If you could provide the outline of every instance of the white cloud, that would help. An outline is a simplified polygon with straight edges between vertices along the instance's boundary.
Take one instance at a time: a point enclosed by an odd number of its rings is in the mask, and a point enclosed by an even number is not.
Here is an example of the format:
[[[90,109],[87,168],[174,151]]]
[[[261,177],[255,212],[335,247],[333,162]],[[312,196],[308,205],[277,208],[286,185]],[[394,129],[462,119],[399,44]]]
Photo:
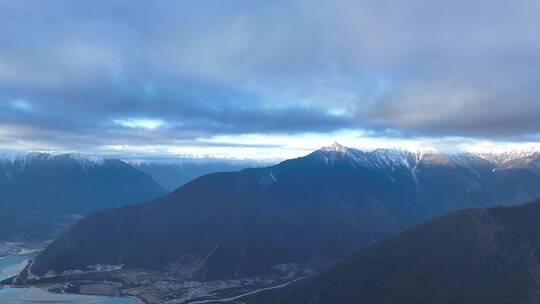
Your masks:
[[[166,125],[165,121],[164,121],[160,119],[118,119],[113,122],[121,126],[129,128],[140,128],[149,130],[153,130],[159,128],[160,128]]]
[[[32,111],[33,107],[31,103],[24,99],[19,99],[12,101],[11,104],[15,109],[25,112],[29,112]]]

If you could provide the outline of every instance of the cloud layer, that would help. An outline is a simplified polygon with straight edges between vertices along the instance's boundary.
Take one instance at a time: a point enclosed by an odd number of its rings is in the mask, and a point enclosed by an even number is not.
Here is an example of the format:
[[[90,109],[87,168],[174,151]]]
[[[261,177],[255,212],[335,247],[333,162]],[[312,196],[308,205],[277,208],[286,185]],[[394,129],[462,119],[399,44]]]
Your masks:
[[[404,136],[453,136],[535,140],[540,132],[540,86],[540,21],[537,17],[540,2],[491,0],[442,2],[425,0],[399,1],[372,0],[358,1],[297,0],[293,1],[77,1],[67,0],[33,1],[0,0],[0,146],[81,149],[110,145],[177,145],[218,136],[248,134],[280,134],[325,133],[351,129],[384,134],[390,132]]]

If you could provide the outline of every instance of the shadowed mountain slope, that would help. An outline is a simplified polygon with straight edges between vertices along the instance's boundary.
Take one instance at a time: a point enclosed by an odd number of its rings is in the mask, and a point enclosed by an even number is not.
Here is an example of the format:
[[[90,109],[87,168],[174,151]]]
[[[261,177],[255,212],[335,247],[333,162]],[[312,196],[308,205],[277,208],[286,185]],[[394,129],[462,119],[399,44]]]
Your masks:
[[[345,260],[316,278],[304,284],[262,299],[257,299],[257,303],[289,303],[334,304],[370,303],[374,304],[409,303],[419,304],[438,303],[490,303],[540,303],[540,284],[538,280],[540,273],[540,237],[538,233],[540,226],[540,201],[521,206],[463,210],[417,226],[368,248]]]

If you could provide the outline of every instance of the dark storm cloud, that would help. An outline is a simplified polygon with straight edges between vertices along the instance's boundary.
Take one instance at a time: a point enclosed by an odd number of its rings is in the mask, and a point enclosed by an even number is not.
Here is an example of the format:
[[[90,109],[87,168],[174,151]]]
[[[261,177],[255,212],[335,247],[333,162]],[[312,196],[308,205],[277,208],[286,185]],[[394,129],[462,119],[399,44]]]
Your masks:
[[[50,144],[67,148],[122,144],[170,144],[223,134],[325,132],[349,128],[362,128],[374,133],[388,132],[426,136],[448,135],[517,138],[534,136],[540,132],[540,90],[536,82],[540,77],[540,23],[536,15],[540,8],[538,1],[460,1],[444,2],[423,0],[403,1],[136,1],[0,1],[0,126],[0,142],[23,141]]]

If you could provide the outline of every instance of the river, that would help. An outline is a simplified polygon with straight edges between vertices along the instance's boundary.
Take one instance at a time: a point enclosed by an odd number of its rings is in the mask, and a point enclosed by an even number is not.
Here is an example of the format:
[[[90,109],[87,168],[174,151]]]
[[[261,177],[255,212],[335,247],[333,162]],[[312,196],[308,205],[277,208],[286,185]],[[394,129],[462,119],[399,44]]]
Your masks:
[[[63,304],[138,304],[142,302],[132,298],[120,297],[108,297],[80,295],[58,294],[51,293],[41,289],[33,287],[29,288],[0,287],[0,304],[52,304],[56,303]],[[28,252],[19,254],[9,255],[4,257],[0,257],[0,280],[10,277],[22,270],[27,261],[34,256],[37,252]]]

